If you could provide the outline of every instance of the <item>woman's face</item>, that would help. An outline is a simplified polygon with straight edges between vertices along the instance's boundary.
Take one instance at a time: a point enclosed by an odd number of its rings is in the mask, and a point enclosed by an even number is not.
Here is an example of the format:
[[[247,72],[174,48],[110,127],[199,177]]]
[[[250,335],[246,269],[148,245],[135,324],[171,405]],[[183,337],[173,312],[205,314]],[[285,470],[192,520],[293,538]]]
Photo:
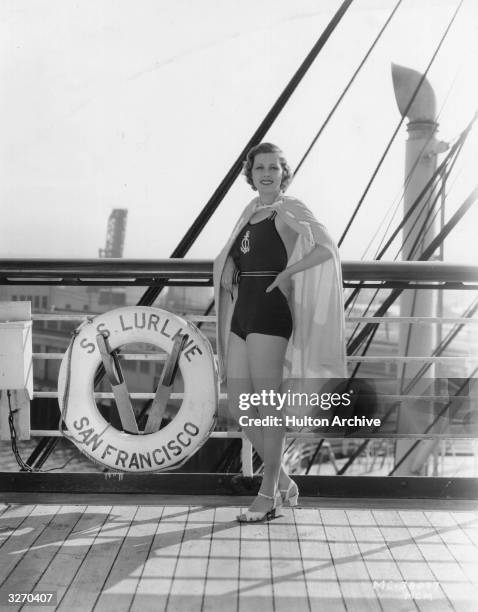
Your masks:
[[[260,195],[267,195],[278,194],[280,191],[283,172],[278,153],[257,153],[252,166],[252,177],[253,183]]]

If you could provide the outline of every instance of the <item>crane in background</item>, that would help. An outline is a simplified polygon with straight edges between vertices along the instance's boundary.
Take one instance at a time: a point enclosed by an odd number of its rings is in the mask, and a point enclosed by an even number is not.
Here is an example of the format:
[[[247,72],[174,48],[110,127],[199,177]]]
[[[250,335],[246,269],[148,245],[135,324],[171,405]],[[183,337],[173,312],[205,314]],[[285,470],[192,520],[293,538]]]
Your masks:
[[[124,243],[126,231],[127,209],[114,208],[111,213],[108,220],[105,248],[103,249],[99,248],[99,258],[121,258],[123,254]]]

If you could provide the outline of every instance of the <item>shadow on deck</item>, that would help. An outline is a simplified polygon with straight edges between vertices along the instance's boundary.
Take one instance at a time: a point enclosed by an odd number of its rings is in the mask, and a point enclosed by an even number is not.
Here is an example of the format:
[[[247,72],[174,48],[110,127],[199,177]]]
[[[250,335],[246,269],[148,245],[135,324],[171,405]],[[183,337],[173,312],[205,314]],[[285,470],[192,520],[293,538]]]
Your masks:
[[[311,610],[461,610],[469,612],[478,608],[478,507],[476,501],[304,499],[301,508],[283,508],[280,517],[268,524],[239,525],[234,518],[250,499],[244,497],[114,496],[115,506],[110,506],[111,495],[30,494],[7,493],[0,511],[1,609],[34,609],[20,604],[6,607],[8,593],[53,592],[58,599],[58,610],[156,610],[294,611]]]

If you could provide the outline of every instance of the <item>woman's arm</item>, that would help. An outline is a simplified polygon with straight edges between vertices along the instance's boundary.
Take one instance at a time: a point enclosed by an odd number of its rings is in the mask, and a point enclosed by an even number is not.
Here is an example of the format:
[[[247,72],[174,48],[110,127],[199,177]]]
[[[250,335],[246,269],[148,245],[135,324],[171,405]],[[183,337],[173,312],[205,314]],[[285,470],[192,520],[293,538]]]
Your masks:
[[[222,274],[221,281],[221,286],[225,289],[230,293],[232,293],[235,275],[236,269],[233,258],[229,255],[226,260]]]
[[[316,245],[310,252],[301,259],[278,274],[271,285],[265,291],[269,292],[280,285],[280,283],[297,273],[312,267],[323,263],[332,257],[330,250],[320,245]]]

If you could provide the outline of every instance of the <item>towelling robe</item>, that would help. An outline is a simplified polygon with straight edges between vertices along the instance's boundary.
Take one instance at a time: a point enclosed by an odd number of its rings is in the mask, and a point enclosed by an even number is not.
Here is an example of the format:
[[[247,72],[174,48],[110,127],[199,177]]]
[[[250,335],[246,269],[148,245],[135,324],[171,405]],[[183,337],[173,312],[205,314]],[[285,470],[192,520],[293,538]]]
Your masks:
[[[282,195],[268,209],[277,211],[277,215],[288,225],[298,233],[296,244],[288,262],[288,267],[299,261],[317,245],[327,248],[332,256],[324,262],[291,276],[292,287],[289,300],[293,321],[293,332],[286,351],[283,375],[284,382],[293,378],[294,391],[316,391],[317,379],[346,378],[345,330],[342,279],[338,248],[323,225],[317,222],[310,210],[300,200]],[[237,297],[237,285],[234,286],[232,297],[220,284],[225,263],[236,238],[255,212],[262,207],[257,196],[244,210],[227,243],[215,260],[213,273],[217,322],[217,347],[219,374],[222,382],[226,374],[226,357],[231,318]]]

